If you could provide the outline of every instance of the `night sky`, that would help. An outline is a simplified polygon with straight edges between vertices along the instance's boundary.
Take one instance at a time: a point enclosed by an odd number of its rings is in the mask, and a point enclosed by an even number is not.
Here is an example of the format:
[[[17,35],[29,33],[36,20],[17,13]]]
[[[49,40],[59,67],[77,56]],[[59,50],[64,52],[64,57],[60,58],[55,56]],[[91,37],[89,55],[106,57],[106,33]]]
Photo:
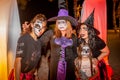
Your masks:
[[[48,0],[29,0],[27,4],[25,9],[23,10],[19,8],[20,18],[21,24],[25,21],[30,21],[36,14],[41,13],[45,14],[47,18],[54,17],[52,16],[57,16],[58,12],[58,5],[57,7],[58,3],[57,1],[59,0],[53,0],[53,2],[49,2]],[[112,0],[107,0],[107,20],[108,24],[107,22],[108,28],[109,29],[113,28],[112,15],[112,11],[113,7],[112,9],[113,5]],[[73,13],[73,0],[68,0],[68,4],[69,14],[71,16],[75,15]],[[83,0],[79,0],[79,4],[82,4]]]
[[[52,1],[54,2],[50,2],[47,0],[32,0],[28,1],[28,2],[26,6],[26,9],[25,10],[19,9],[21,23],[22,23],[27,20],[28,21],[30,21],[36,14],[41,13],[45,14],[47,18],[49,18],[57,15],[58,9],[57,4],[57,0]]]

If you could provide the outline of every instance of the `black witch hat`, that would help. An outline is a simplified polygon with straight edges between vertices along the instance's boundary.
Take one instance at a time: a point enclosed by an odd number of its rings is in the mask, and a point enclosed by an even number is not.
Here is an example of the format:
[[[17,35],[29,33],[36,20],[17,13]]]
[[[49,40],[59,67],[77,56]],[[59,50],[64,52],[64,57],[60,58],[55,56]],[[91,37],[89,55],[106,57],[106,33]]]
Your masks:
[[[71,16],[69,16],[66,4],[65,0],[58,0],[58,6],[59,10],[58,15],[47,20],[50,21],[54,21],[58,20],[63,19],[70,21],[73,26],[77,26],[78,24],[77,20]]]
[[[87,25],[88,27],[93,28],[93,29],[98,36],[100,33],[95,27],[94,29],[94,9],[91,14],[89,16],[83,23]]]
[[[91,14],[89,16],[84,22],[85,24],[90,26],[94,26],[94,9]]]

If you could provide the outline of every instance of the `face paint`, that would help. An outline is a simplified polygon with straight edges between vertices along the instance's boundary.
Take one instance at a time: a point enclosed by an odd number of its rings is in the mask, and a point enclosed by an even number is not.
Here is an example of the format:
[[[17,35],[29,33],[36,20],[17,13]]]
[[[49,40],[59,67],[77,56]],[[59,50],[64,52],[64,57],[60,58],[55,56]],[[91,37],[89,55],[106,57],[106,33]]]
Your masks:
[[[38,27],[34,27],[34,32],[38,37],[40,33],[40,28]]]
[[[66,30],[67,28],[67,22],[64,20],[58,20],[58,29],[61,30]]]
[[[42,23],[43,21],[37,20],[34,24],[35,27],[40,27],[41,30],[43,26]]]
[[[42,25],[42,21],[38,20],[34,23],[34,33],[38,36],[40,36],[40,32],[43,27]]]
[[[89,56],[90,54],[90,47],[88,45],[84,45],[82,48],[81,54],[84,58],[84,56]]]

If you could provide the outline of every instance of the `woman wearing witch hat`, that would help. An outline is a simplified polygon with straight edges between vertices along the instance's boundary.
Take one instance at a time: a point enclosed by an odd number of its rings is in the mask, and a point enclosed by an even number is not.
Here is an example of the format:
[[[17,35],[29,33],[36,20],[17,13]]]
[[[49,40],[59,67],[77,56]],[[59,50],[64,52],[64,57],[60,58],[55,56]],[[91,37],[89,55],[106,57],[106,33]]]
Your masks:
[[[83,23],[87,18],[93,10],[94,9],[95,9],[94,14],[94,27],[101,32],[100,33],[98,36],[105,41],[106,44],[107,42],[107,0],[84,0],[83,4],[82,5],[81,16],[80,21]],[[104,58],[104,60],[105,64],[106,62],[107,68],[109,79],[111,79],[113,72],[111,65],[109,63],[109,56],[109,55]]]
[[[74,67],[74,59],[76,58],[77,54],[76,50],[77,48],[77,38],[73,33],[73,27],[71,26],[76,26],[77,24],[77,20],[72,17],[68,15],[68,11],[65,4],[66,4],[64,0],[59,0],[59,9],[60,9],[58,13],[58,16],[48,19],[48,21],[56,21],[55,27],[54,29],[54,33],[50,42],[51,42],[51,50],[50,67],[50,80],[75,80]]]
[[[81,47],[83,45],[88,44],[92,53],[91,58],[92,56],[92,63],[97,67],[98,65],[99,72],[99,76],[96,78],[91,80],[109,80],[107,74],[107,70],[106,65],[103,60],[103,58],[109,55],[109,51],[108,47],[104,41],[105,40],[103,40],[99,37],[97,36],[101,33],[96,29],[95,29],[93,24],[94,16],[94,10],[89,17],[85,20],[85,22],[79,24],[77,33],[78,31],[79,41],[79,46]],[[79,77],[81,77],[80,75]]]

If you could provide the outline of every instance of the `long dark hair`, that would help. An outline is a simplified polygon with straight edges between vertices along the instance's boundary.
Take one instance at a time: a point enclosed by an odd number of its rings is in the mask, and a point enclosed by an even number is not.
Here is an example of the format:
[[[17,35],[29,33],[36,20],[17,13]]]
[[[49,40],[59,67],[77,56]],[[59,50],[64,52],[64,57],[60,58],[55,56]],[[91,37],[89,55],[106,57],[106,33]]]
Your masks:
[[[88,40],[89,38],[88,43],[91,49],[94,49],[96,46],[96,42],[95,41],[97,36],[98,38],[99,31],[97,30],[91,25],[84,23],[79,23],[78,27],[77,28],[78,42],[78,44],[85,44],[85,40],[80,37],[79,33],[81,26],[82,25],[86,25],[88,30]]]

